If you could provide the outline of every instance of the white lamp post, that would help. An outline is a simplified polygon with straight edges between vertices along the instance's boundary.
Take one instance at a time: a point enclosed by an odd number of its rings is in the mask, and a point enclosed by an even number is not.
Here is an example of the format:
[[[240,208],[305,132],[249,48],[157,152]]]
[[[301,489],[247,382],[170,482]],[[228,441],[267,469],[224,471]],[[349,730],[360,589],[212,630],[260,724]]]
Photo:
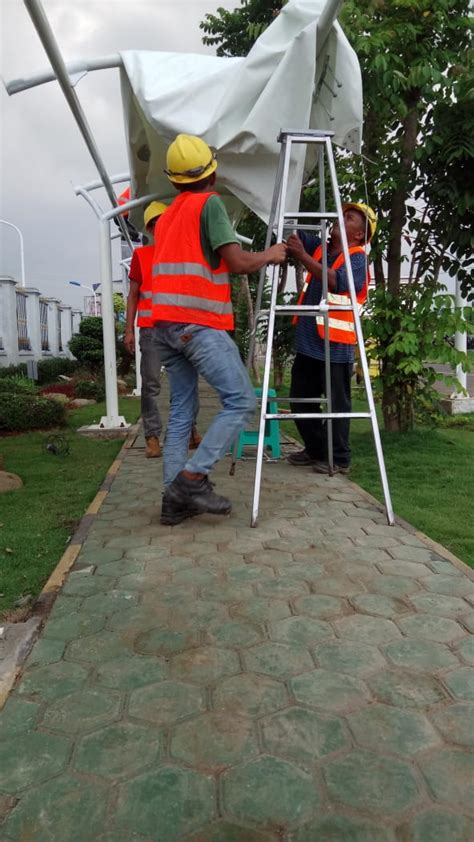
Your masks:
[[[96,294],[95,289],[87,285],[81,284],[80,282],[76,281],[69,281],[69,284],[87,289],[91,291],[93,295],[94,299],[94,315],[98,317],[97,298]]]
[[[16,231],[19,237],[20,241],[20,250],[21,272],[21,286],[24,287],[26,286],[25,277],[24,252],[24,243],[22,234],[19,228],[15,225],[5,220],[0,219],[0,223],[12,228]]]

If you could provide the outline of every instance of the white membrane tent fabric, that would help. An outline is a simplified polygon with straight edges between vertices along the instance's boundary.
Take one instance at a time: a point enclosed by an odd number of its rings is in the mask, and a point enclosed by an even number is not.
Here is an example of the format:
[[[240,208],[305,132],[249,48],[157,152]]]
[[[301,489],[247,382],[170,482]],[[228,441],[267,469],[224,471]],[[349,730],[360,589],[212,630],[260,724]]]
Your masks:
[[[277,141],[281,128],[329,130],[334,133],[334,142],[354,152],[360,152],[362,129],[362,84],[359,63],[340,26],[327,13],[339,5],[332,0],[290,0],[244,58],[229,58],[167,52],[127,51],[121,53],[122,93],[133,197],[154,193],[167,202],[177,196],[164,173],[167,146],[179,132],[198,135],[217,151],[218,165],[216,190],[221,193],[234,223],[245,205],[268,223],[280,146]],[[315,163],[307,158],[305,165],[302,146],[292,161],[290,207],[298,207],[302,180]],[[142,227],[139,214],[134,212],[130,218],[138,228]]]
[[[101,267],[107,415],[101,419],[100,428],[124,426],[126,421],[118,413],[112,292],[112,262],[110,244],[110,220],[119,213],[110,178],[74,88],[87,72],[114,67],[120,67],[133,200],[121,209],[129,209],[131,221],[141,230],[143,205],[149,199],[171,200],[177,195],[163,172],[167,145],[181,132],[200,135],[217,150],[219,160],[217,189],[221,192],[235,224],[245,205],[268,222],[279,153],[278,135],[281,129],[332,131],[335,142],[351,151],[360,152],[362,125],[362,83],[358,60],[335,19],[343,0],[290,0],[245,58],[225,58],[179,53],[130,51],[95,59],[83,59],[65,64],[40,0],[23,0],[53,69],[4,83],[10,96],[57,79],[113,206],[98,219]],[[312,169],[313,161],[296,156],[291,167],[290,207],[298,207],[302,177]]]

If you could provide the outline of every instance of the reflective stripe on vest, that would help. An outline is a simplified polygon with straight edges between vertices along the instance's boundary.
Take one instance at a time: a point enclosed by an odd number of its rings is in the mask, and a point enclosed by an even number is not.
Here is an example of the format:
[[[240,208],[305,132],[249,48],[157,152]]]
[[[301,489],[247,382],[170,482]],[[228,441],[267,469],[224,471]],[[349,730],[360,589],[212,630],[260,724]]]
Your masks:
[[[329,340],[345,344],[355,344],[356,338],[353,311],[339,311],[330,310],[328,316]],[[351,304],[350,293],[334,293],[328,291],[327,301],[328,305],[346,306]],[[366,281],[361,291],[356,296],[359,312],[367,297],[368,287],[370,276],[367,271]],[[323,340],[325,336],[324,325],[324,316],[316,315],[316,327],[319,335]],[[343,251],[336,258],[331,267],[335,272],[345,264]],[[303,289],[298,299],[298,304],[302,304],[312,275],[308,272]],[[357,253],[365,254],[365,249],[361,246],[354,246],[349,249],[349,255]],[[322,255],[322,246],[318,245],[313,254],[313,259],[319,262]],[[293,325],[297,323],[299,317],[295,316],[292,321]]]
[[[153,326],[140,324],[140,320],[147,319],[152,320],[152,292],[140,292],[138,310],[138,320],[139,326]]]
[[[137,310],[137,325],[140,327],[153,327],[154,323],[153,319],[152,304],[152,265],[154,250],[154,246],[150,245],[137,248],[134,252],[134,257],[139,261],[141,282],[139,289],[139,298]]]
[[[221,259],[217,268],[212,268],[204,256],[201,244],[201,215],[206,202],[214,193],[194,193],[186,190],[177,197],[158,221],[155,231],[156,243],[153,259],[152,280],[153,295],[152,299],[153,321],[168,321],[198,324],[224,330],[232,330],[234,325],[228,265]]]
[[[172,306],[176,304],[181,307],[189,308],[199,310],[207,311],[218,314],[232,314],[232,302],[219,302],[188,295],[178,295],[174,293],[169,294],[165,293],[155,293],[153,296],[153,305],[163,305]]]
[[[204,265],[197,263],[186,262],[184,263],[162,263],[153,265],[153,277],[160,274],[174,276],[186,275],[200,277],[220,285],[229,283],[229,276],[227,272],[219,274],[214,273]]]

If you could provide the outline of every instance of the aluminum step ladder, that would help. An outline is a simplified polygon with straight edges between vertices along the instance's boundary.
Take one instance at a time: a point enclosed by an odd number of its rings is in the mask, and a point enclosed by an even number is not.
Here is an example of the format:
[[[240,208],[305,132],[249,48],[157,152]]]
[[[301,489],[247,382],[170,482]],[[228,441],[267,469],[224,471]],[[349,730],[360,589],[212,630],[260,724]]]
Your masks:
[[[394,525],[394,517],[369,372],[350,259],[332,146],[332,132],[282,130],[278,138],[281,147],[265,247],[268,248],[275,234],[277,243],[283,241],[285,229],[321,231],[321,237],[323,276],[320,305],[277,305],[277,296],[279,292],[281,267],[271,266],[271,295],[268,309],[261,309],[264,288],[267,280],[267,266],[261,270],[256,303],[255,327],[251,338],[248,360],[249,368],[253,357],[257,332],[263,320],[268,322],[262,391],[251,526],[255,528],[258,519],[264,449],[265,423],[270,420],[318,419],[327,421],[328,453],[329,473],[333,472],[333,420],[340,418],[370,418],[383,490],[388,524]],[[325,404],[325,411],[316,413],[267,412],[267,407],[275,321],[276,316],[296,316],[323,316],[325,332],[325,398],[292,398],[291,403],[311,403]],[[328,331],[329,312],[352,311],[369,412],[336,413],[332,411],[331,393],[330,354]],[[320,211],[304,213],[286,210],[292,148],[296,144],[313,144],[317,155]],[[328,305],[327,222],[339,220],[351,303],[347,305]],[[325,189],[326,165],[328,171],[336,212],[327,212]],[[281,402],[288,402],[288,398],[276,398]],[[302,222],[309,219],[310,225]]]

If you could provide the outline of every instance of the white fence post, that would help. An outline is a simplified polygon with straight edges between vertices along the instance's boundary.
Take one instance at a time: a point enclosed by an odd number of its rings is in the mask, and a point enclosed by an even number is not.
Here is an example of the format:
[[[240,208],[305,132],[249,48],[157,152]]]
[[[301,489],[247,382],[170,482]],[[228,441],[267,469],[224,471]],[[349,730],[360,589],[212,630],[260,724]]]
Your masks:
[[[72,356],[69,350],[69,342],[72,336],[71,323],[71,306],[61,304],[59,307],[59,316],[61,320],[61,330],[63,350],[64,354],[69,358]]]
[[[56,357],[60,355],[58,343],[57,316],[59,300],[55,298],[45,297],[45,300],[48,305],[48,329],[49,351],[52,356]]]
[[[40,360],[42,355],[41,342],[40,315],[39,301],[40,297],[40,291],[35,288],[24,288],[21,290],[27,293],[26,302],[28,329],[28,335],[30,343],[30,350],[29,357],[34,360]]]
[[[72,335],[76,335],[79,331],[79,326],[82,319],[83,314],[80,309],[72,309]]]
[[[2,276],[0,279],[0,366],[16,365],[18,362],[18,345],[16,315],[16,282],[11,276]]]

